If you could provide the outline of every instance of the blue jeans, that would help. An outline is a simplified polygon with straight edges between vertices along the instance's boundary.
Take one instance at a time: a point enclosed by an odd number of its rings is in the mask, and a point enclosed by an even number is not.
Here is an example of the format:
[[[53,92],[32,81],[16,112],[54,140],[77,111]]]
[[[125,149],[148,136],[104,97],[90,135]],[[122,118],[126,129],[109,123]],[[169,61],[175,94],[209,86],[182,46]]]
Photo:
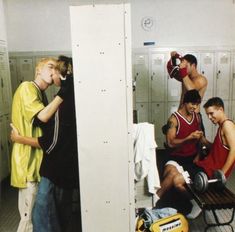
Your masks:
[[[59,188],[52,183],[48,178],[42,177],[39,185],[32,216],[33,224],[33,232],[62,232],[66,231],[72,212],[72,195],[73,189],[70,190]]]

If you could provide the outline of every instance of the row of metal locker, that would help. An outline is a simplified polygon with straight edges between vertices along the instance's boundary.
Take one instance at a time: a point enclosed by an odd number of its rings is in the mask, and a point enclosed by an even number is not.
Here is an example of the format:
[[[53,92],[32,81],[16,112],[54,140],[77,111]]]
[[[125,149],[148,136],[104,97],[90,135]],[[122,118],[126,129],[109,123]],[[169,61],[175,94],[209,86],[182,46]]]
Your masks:
[[[134,106],[137,111],[137,116],[138,122],[148,121],[155,125],[155,137],[159,147],[163,147],[165,138],[161,131],[161,128],[166,122],[171,113],[177,110],[179,103],[181,91],[181,83],[173,79],[169,78],[166,68],[166,64],[170,57],[170,49],[163,49],[159,50],[155,49],[138,49],[133,52],[133,82],[135,87],[134,96]],[[196,56],[198,61],[198,71],[206,77],[208,81],[208,86],[202,104],[208,99],[213,96],[221,97],[224,101],[225,105],[225,109],[230,118],[235,119],[235,54],[234,49],[219,50],[213,49],[204,50],[194,49],[180,49],[175,48],[181,55],[192,54]],[[209,140],[213,140],[216,129],[208,119],[202,109],[203,120],[206,128],[206,135]]]
[[[0,182],[8,176],[10,171],[10,159],[11,143],[9,139],[10,125],[10,115],[12,94],[11,93],[11,82],[10,75],[7,49],[6,42],[2,40],[0,44]]]
[[[60,52],[56,53],[48,54],[35,53],[31,54],[31,53],[26,54],[18,53],[10,53],[9,61],[10,67],[11,76],[12,90],[12,95],[21,82],[26,81],[30,81],[34,80],[35,74],[35,67],[38,61],[43,58],[50,57],[55,57],[55,58],[62,54],[64,55],[71,56],[71,54]],[[46,91],[47,96],[49,101],[51,101],[58,90],[58,87],[51,85]]]

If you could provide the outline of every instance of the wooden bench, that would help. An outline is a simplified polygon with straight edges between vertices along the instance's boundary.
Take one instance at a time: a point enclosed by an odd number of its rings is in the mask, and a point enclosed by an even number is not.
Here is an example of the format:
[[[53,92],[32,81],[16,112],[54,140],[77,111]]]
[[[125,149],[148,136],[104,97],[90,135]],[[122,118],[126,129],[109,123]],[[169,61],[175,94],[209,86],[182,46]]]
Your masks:
[[[225,187],[224,189],[219,191],[215,189],[209,187],[207,191],[203,193],[199,193],[194,190],[191,185],[187,185],[187,188],[191,194],[202,210],[204,220],[207,226],[206,227],[204,231],[207,231],[210,227],[225,226],[230,226],[233,232],[234,231],[232,226],[231,223],[233,222],[235,209],[235,194],[231,192],[228,188]],[[224,222],[221,222],[216,212],[216,210],[220,210],[222,209],[232,209],[232,212],[231,217],[228,221]],[[207,210],[211,210],[213,214],[215,222],[214,223],[208,222],[207,218],[206,213]]]

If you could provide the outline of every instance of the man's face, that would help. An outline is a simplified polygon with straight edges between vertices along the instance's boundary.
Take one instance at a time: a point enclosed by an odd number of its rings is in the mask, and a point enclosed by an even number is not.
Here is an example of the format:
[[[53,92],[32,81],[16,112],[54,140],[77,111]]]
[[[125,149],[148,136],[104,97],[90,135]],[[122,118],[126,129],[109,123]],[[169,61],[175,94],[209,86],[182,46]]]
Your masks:
[[[193,111],[194,113],[197,108],[199,104],[198,103],[194,103],[188,102],[190,103],[185,103],[186,110],[187,114],[193,114]]]
[[[192,69],[196,66],[194,64],[190,64],[187,60],[183,59],[181,63],[181,67],[186,67],[187,69],[187,73],[190,74],[192,73]]]
[[[49,61],[45,63],[42,67],[40,71],[40,75],[43,80],[49,85],[51,85],[53,82],[53,78],[55,78],[54,76],[58,75],[56,71],[56,62],[52,60],[49,60]]]
[[[205,108],[205,111],[209,119],[213,124],[217,124],[219,121],[222,110],[223,110],[222,107],[211,106],[207,108]]]
[[[55,72],[56,73],[52,76],[53,82],[56,86],[61,86],[61,75],[58,69],[56,69]]]

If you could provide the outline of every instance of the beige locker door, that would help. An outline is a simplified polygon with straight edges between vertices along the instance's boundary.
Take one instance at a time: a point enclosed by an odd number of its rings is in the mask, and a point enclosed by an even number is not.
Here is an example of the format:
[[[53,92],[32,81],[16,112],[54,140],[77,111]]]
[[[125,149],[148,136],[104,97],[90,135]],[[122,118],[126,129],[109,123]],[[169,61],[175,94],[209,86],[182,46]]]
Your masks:
[[[149,103],[147,102],[145,103],[136,103],[137,117],[137,119],[138,123],[143,122],[149,122],[150,117],[149,116]]]
[[[166,113],[167,111],[166,120],[167,121],[169,117],[170,117],[172,113],[176,112],[178,110],[179,102],[168,102],[167,105],[167,109]]]
[[[235,53],[233,53],[232,56],[232,100],[235,100]]]
[[[165,74],[165,54],[160,54],[156,53],[158,54],[151,54],[151,69],[150,73],[151,77],[151,88],[150,92],[151,96],[151,102],[160,102],[165,100],[166,79]]]
[[[6,53],[1,53],[0,51],[0,79],[1,91],[0,96],[1,94],[0,100],[1,104],[0,106],[2,115],[3,114],[5,114],[9,112],[11,105],[11,88],[9,70],[9,65],[7,59]]]
[[[4,116],[3,116],[1,117],[0,118],[0,126],[1,130],[0,137],[0,172],[0,181],[1,181],[9,175],[9,157],[7,141],[6,124]]]
[[[133,155],[133,142],[132,131],[133,123],[131,56],[131,43],[130,4],[98,4],[96,5],[86,5],[70,7],[72,47],[75,81],[75,92],[77,123],[79,164],[81,203],[82,225],[82,232],[89,232],[97,231],[102,232],[118,232],[123,231],[134,232],[135,223],[134,222],[134,178]]]
[[[165,123],[166,124],[165,116],[164,111],[165,113],[165,103],[163,102],[159,102],[157,103],[153,103],[151,104],[152,114],[152,122],[155,126],[155,139],[159,148],[164,148],[165,136],[162,132],[162,127]]]
[[[3,113],[6,114],[10,112],[11,106],[12,95],[10,74],[9,63],[7,55],[7,53],[2,53],[4,54],[0,54],[0,61],[1,71],[0,71],[2,79],[3,80],[1,84],[2,84],[3,95],[2,102],[3,109]]]
[[[17,89],[18,85],[19,81],[18,83],[17,70],[17,63],[16,58],[10,58],[9,61],[10,70],[11,80],[12,89],[12,93],[13,95],[16,89]]]
[[[19,84],[24,81],[30,81],[34,80],[35,72],[34,66],[33,59],[32,57],[17,57],[17,61],[18,79],[18,84]]]
[[[200,71],[203,76],[205,76],[208,82],[207,89],[203,98],[203,100],[207,100],[212,97],[214,96],[214,81],[215,66],[215,62],[214,53],[212,52],[205,52],[201,53],[201,69]]]
[[[135,87],[136,102],[148,102],[149,100],[149,71],[148,58],[148,54],[146,53],[136,53],[138,54],[134,54],[133,63],[133,78],[135,82],[136,88]]]
[[[222,98],[224,100],[229,100],[229,89],[230,83],[231,69],[230,71],[231,65],[231,61],[230,52],[224,51],[226,52],[218,52],[217,55],[217,60],[216,79],[216,86],[215,95]]]
[[[231,118],[234,122],[235,120],[235,100],[232,101],[232,105]]]

